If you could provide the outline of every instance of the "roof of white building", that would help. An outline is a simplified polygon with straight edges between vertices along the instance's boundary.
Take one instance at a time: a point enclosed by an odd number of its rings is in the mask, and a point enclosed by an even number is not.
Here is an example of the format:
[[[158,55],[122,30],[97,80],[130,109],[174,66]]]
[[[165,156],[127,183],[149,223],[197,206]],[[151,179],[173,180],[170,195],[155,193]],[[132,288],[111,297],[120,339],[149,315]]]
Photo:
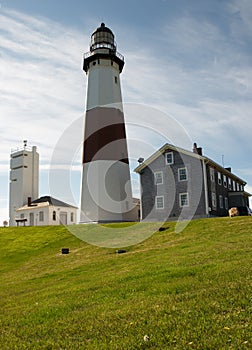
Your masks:
[[[66,207],[78,209],[77,207],[54,198],[50,196],[43,196],[31,202],[31,203],[29,206],[28,204],[21,207],[17,209],[17,211],[34,209],[38,209],[47,207],[52,206],[62,207]]]
[[[39,198],[33,201],[32,200],[32,204],[35,204],[47,202],[51,205],[55,206],[70,207],[77,208],[77,207],[70,204],[69,204],[57,199],[50,196],[43,196]]]

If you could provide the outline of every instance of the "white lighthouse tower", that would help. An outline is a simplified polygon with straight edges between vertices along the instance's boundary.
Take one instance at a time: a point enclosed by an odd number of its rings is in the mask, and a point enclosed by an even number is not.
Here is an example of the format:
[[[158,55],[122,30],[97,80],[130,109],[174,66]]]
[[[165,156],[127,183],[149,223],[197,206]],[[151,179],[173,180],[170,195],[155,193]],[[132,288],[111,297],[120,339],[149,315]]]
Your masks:
[[[15,220],[17,214],[16,210],[26,204],[27,204],[28,199],[33,200],[38,198],[39,169],[39,155],[36,146],[34,146],[31,148],[27,146],[27,141],[24,141],[24,145],[23,148],[15,150],[11,152],[10,167],[10,180],[9,203],[9,225],[12,226],[16,225]]]
[[[88,81],[84,130],[83,157],[82,191],[81,196],[81,211],[80,222],[102,222],[131,221],[131,212],[133,207],[128,155],[122,101],[120,82],[120,77],[124,64],[124,58],[117,51],[113,33],[103,22],[101,26],[94,31],[91,37],[90,51],[84,55],[84,64],[83,69],[87,73]]]

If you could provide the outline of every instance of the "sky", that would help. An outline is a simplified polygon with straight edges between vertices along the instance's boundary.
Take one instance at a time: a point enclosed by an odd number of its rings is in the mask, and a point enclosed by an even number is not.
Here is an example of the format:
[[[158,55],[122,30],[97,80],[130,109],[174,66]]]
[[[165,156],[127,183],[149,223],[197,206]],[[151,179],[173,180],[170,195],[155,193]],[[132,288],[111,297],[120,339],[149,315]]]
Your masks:
[[[132,173],[139,157],[146,158],[167,141],[190,150],[194,141],[203,149],[203,154],[225,167],[232,166],[232,172],[247,181],[246,191],[252,192],[252,121],[252,0],[131,0],[126,1],[47,0],[0,0],[0,115],[1,119],[0,178],[0,224],[8,219],[9,163],[11,149],[22,147],[23,140],[27,140],[30,146],[37,145],[40,156],[40,196],[49,194],[79,207],[81,172],[81,148],[87,81],[85,73],[82,69],[83,54],[89,50],[90,36],[102,21],[115,33],[118,51],[125,56],[125,64],[121,78],[133,189],[134,196],[139,196],[138,175]]]

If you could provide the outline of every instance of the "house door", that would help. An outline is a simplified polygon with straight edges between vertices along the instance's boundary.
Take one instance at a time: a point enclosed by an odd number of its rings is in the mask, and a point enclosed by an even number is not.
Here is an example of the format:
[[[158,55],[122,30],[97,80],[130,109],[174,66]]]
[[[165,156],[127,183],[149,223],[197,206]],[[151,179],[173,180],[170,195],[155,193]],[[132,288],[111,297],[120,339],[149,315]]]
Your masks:
[[[60,224],[65,225],[67,225],[67,213],[65,212],[60,212]]]
[[[30,226],[34,226],[34,213],[30,213],[29,216]]]

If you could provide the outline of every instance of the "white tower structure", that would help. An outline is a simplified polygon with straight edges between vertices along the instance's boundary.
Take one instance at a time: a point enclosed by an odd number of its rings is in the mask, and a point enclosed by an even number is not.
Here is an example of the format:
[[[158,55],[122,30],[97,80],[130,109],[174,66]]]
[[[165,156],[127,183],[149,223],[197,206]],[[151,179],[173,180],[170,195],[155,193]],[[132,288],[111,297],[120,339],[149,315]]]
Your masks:
[[[10,158],[10,180],[9,203],[9,225],[14,226],[15,224],[16,210],[26,204],[27,204],[28,198],[34,200],[38,198],[39,170],[39,155],[36,146],[34,146],[31,148],[27,146],[27,141],[24,141],[24,145],[22,149],[18,149],[11,152]]]
[[[87,73],[88,81],[86,103],[86,110],[84,130],[83,159],[82,189],[81,198],[81,211],[80,222],[102,222],[131,221],[131,214],[133,207],[128,156],[120,82],[120,75],[124,65],[124,58],[117,51],[113,33],[103,22],[101,26],[94,31],[91,37],[90,51],[84,55],[84,64],[83,69]]]

